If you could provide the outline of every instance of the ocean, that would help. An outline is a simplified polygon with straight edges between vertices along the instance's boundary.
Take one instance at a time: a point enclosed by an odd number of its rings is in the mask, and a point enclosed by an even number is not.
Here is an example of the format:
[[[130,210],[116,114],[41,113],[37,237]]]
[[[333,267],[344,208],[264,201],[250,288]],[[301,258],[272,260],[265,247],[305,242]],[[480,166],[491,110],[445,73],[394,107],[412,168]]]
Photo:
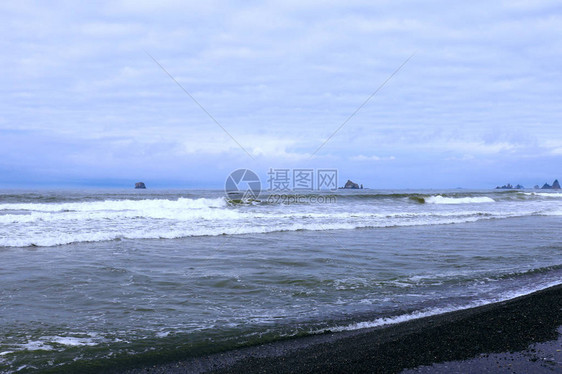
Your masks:
[[[380,326],[506,300],[562,283],[562,193],[538,190],[350,190],[282,196],[266,195],[243,203],[226,199],[224,191],[168,190],[0,190],[0,373],[45,371],[92,371],[161,362],[299,336]]]

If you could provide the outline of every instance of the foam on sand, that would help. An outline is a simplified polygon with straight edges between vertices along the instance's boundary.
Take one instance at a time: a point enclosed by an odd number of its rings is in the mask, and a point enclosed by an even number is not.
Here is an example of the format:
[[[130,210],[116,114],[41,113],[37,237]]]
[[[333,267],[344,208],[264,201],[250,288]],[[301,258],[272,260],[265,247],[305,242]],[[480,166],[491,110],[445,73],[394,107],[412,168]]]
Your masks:
[[[556,286],[561,285],[559,280],[541,284],[531,288],[525,288],[515,291],[507,292],[495,298],[479,300],[465,305],[434,308],[430,308],[423,310],[413,312],[392,317],[386,317],[380,318],[370,321],[354,323],[349,325],[333,327],[329,329],[334,332],[351,331],[400,323],[431,316],[439,315],[451,312],[468,309],[510,300]],[[316,331],[316,333],[323,333],[326,329]]]

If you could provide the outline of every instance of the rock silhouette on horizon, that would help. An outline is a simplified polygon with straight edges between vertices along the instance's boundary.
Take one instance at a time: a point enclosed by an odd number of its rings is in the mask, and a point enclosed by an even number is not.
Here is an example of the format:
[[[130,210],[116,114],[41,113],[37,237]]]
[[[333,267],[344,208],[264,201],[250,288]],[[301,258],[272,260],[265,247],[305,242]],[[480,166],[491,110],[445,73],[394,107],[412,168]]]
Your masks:
[[[496,189],[524,189],[525,187],[520,184],[518,184],[515,186],[514,186],[509,183],[508,184],[501,186],[502,187],[498,186],[497,185]]]
[[[562,189],[559,182],[557,178],[551,185],[547,183],[545,183],[541,188],[539,185],[535,185],[533,189],[553,189],[558,190]],[[496,189],[522,189],[526,188],[522,185],[518,184],[515,186],[509,183],[502,186],[497,186]]]
[[[136,183],[135,184],[135,189],[146,189],[146,187],[144,183],[142,182],[138,182]]]
[[[348,180],[344,186],[343,189],[360,189],[359,185],[358,184],[353,182],[350,180]]]
[[[554,184],[550,185],[547,183],[544,184],[541,189],[553,189],[560,190],[561,188],[561,187],[558,180],[557,179],[552,183]]]

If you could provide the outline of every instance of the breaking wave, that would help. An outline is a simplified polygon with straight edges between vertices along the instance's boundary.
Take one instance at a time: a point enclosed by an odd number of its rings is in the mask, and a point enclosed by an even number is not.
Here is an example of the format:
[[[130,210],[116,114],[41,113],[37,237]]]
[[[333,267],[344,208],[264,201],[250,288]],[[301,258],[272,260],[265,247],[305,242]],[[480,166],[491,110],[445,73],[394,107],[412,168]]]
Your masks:
[[[75,243],[135,239],[170,239],[190,237],[247,234],[260,234],[287,231],[319,231],[467,223],[481,220],[540,215],[560,216],[562,209],[559,200],[533,195],[513,194],[490,192],[487,197],[484,193],[452,192],[437,194],[403,193],[399,194],[370,193],[366,195],[337,195],[337,200],[329,204],[271,204],[264,200],[246,204],[233,204],[223,197],[207,198],[189,198],[185,197],[142,199],[133,198],[77,201],[0,203],[0,247],[56,246]],[[502,196],[524,196],[523,200],[502,198]]]
[[[489,197],[484,196],[478,197],[461,197],[457,198],[453,197],[444,197],[440,195],[430,196],[432,197],[425,198],[425,202],[429,204],[446,204],[450,205],[457,204],[464,204],[487,203],[493,203],[496,201]]]
[[[61,203],[56,204],[50,203],[14,203],[0,204],[0,211],[23,211],[46,212],[74,212],[113,211],[133,211],[141,209],[146,211],[168,209],[199,209],[225,207],[228,204],[224,198],[207,199],[208,198],[190,199],[181,197],[176,200],[160,199],[130,200],[110,200],[91,202],[83,202]]]

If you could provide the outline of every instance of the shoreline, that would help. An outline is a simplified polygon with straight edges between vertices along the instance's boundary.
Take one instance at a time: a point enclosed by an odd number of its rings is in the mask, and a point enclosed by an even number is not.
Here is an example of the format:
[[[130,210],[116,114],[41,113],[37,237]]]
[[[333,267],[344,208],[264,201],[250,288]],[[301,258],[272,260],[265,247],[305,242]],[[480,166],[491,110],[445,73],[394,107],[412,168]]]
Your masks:
[[[526,370],[547,371],[561,364],[562,354],[552,347],[560,347],[559,329],[562,324],[562,284],[505,301],[379,327],[294,338],[169,363],[145,366],[117,372],[130,374],[147,373],[254,373],[270,372],[283,373],[344,372],[373,373],[397,373],[407,369],[419,368],[420,372],[433,372],[441,368],[442,372],[461,372],[480,371],[485,364],[501,366],[498,360],[511,360],[510,370],[518,365]],[[545,361],[536,355],[536,350],[527,355],[519,353],[526,350],[534,343],[545,343],[540,348],[557,357]],[[452,363],[444,366],[439,363]]]

